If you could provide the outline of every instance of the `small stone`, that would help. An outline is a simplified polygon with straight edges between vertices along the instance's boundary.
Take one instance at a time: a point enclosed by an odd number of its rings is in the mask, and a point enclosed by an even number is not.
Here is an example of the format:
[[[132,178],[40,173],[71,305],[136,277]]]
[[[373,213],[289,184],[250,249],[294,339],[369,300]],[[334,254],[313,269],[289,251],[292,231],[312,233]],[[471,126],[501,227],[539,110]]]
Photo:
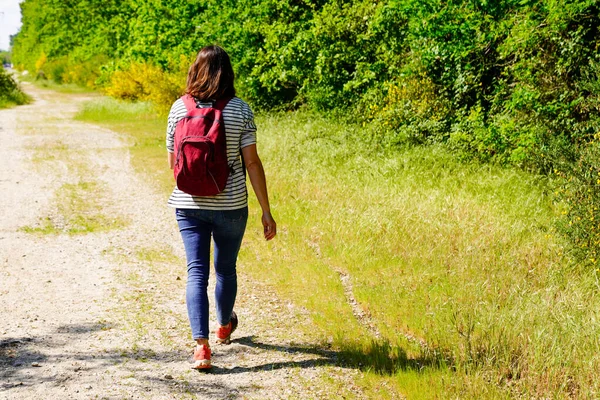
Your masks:
[[[182,279],[178,276],[177,275],[176,280],[180,280]]]
[[[34,362],[30,365],[33,367],[41,367],[41,364],[37,362]]]
[[[163,377],[168,380],[172,380],[174,379],[172,375],[168,374],[167,374]]]

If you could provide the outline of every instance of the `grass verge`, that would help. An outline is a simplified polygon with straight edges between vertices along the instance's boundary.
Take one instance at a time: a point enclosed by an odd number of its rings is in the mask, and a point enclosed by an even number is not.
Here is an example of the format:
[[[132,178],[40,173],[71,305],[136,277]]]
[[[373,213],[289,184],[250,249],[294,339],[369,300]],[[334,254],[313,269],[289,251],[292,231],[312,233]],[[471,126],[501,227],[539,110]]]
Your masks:
[[[66,84],[60,84],[53,81],[49,79],[37,78],[32,75],[20,75],[19,78],[22,81],[28,82],[34,85],[44,89],[48,89],[57,92],[68,94],[98,94],[98,92],[91,88],[72,83]]]
[[[595,377],[600,366],[598,302],[598,275],[573,267],[563,255],[562,244],[553,230],[555,216],[547,180],[523,172],[486,165],[460,163],[443,147],[413,148],[391,152],[363,145],[357,127],[343,126],[306,112],[258,116],[260,153],[265,165],[273,207],[280,231],[277,240],[266,244],[261,238],[258,208],[252,197],[249,226],[240,256],[245,272],[309,311],[319,330],[310,335],[338,349],[344,362],[365,372],[359,384],[368,396],[424,398],[594,397],[600,388]],[[173,188],[164,147],[165,118],[152,114],[150,106],[128,104],[109,99],[99,99],[87,104],[77,118],[107,126],[131,137],[132,162],[166,194]]]

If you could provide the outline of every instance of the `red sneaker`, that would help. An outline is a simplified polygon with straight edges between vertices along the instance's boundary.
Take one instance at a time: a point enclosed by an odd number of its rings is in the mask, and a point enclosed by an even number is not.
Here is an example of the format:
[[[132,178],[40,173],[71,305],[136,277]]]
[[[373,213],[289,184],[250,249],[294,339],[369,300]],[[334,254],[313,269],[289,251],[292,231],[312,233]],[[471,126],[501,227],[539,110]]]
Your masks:
[[[211,369],[211,352],[210,348],[206,345],[198,345],[194,352],[193,358],[194,364],[191,369],[198,369],[196,370],[205,369]]]
[[[216,331],[216,335],[217,337],[216,342],[220,344],[228,344],[232,341],[230,339],[231,335],[236,329],[238,325],[238,319],[236,313],[232,311],[232,313],[230,321],[227,325],[223,326],[219,326]]]

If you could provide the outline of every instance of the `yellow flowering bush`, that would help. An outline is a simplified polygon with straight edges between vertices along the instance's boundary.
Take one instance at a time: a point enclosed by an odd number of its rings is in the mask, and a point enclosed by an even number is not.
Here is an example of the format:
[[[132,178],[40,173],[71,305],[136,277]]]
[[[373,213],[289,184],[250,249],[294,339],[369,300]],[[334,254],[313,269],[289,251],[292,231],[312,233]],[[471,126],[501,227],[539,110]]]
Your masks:
[[[36,72],[38,72],[43,69],[43,68],[47,61],[47,57],[45,53],[46,52],[42,52],[40,56],[35,63]]]
[[[114,97],[129,100],[151,101],[161,112],[167,111],[175,99],[184,92],[187,70],[190,60],[183,56],[167,71],[151,63],[143,62],[132,62],[125,68],[117,70],[111,73],[107,85],[104,89],[105,93]]]

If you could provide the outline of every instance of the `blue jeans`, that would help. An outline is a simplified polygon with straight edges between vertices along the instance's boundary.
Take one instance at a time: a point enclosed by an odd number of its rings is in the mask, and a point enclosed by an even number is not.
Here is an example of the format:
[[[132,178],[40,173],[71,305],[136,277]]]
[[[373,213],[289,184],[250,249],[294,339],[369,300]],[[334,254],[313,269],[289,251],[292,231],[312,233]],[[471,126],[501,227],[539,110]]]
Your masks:
[[[236,265],[237,257],[245,230],[248,216],[248,210],[247,207],[241,209],[221,211],[190,209],[176,209],[176,216],[186,253],[188,276],[186,290],[186,301],[193,339],[209,338],[209,305],[207,290],[210,268],[210,249],[211,235],[214,242],[214,262],[216,277],[215,299],[217,320],[220,325],[226,325],[230,321],[237,293],[237,282]]]

